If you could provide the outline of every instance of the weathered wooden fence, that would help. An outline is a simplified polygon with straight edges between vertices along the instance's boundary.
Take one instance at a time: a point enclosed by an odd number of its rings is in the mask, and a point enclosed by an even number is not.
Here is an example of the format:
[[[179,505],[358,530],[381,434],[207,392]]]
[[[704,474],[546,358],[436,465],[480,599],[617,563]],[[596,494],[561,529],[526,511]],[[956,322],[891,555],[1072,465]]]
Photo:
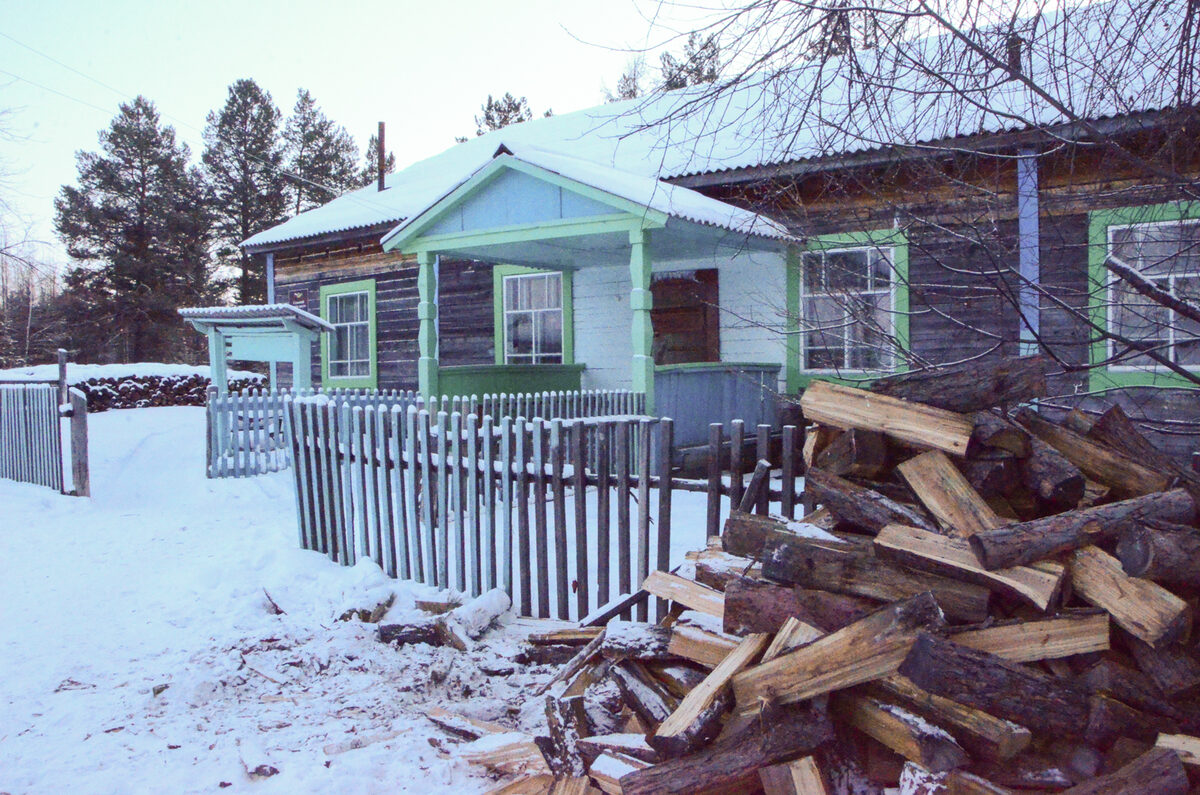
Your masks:
[[[748,453],[746,426],[740,419],[729,423],[728,435],[723,423],[710,424],[707,458],[708,473],[704,488],[707,495],[706,534],[711,537],[720,534],[720,522],[722,510],[721,497],[726,495],[734,508],[742,504],[748,487],[753,487],[752,504],[745,507],[761,514],[773,513],[794,519],[804,497],[802,448],[804,430],[787,424],[778,435],[772,433],[771,425],[760,425],[755,429],[753,454]],[[767,461],[770,467],[758,476],[762,478],[761,487],[752,480],[748,485],[746,476],[755,472],[759,461]],[[688,481],[689,487],[696,488],[696,481]]]
[[[363,406],[319,398],[289,400],[288,422],[295,473],[300,543],[348,566],[367,555],[390,575],[475,594],[496,586],[508,590],[522,615],[576,619],[615,597],[635,592],[652,568],[665,569],[669,560],[671,491],[668,456],[654,453],[671,449],[672,421],[646,417],[524,419],[471,412],[428,411],[415,405]],[[647,603],[634,608],[640,619],[648,617]],[[653,461],[659,462],[659,477],[651,476]]]
[[[446,396],[428,401],[412,390],[307,390],[249,391],[241,394],[221,395],[212,387],[207,399],[207,474],[211,478],[248,477],[284,470],[291,465],[291,445],[286,436],[285,405],[287,399],[320,395],[349,407],[414,406],[436,415],[439,411],[499,418],[540,417],[547,420],[644,414],[645,395],[625,390],[591,390],[468,396]]]
[[[86,398],[77,388],[66,390],[57,383],[0,384],[0,478],[41,485],[65,493],[87,496],[90,492],[88,469]],[[72,490],[65,487],[62,427],[63,416],[71,419],[70,442],[71,446]],[[59,402],[65,390],[69,403]]]

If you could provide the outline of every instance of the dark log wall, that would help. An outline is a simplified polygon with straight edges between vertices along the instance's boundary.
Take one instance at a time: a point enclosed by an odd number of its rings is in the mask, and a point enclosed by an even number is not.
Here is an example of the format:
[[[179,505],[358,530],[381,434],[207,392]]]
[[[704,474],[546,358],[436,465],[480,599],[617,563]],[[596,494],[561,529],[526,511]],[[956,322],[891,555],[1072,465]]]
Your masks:
[[[321,286],[370,278],[376,280],[376,318],[378,387],[382,389],[413,389],[417,387],[416,365],[419,354],[417,308],[417,264],[413,258],[383,252],[377,242],[366,242],[329,252],[307,252],[276,258],[276,300],[298,305],[319,316]],[[439,274],[441,355],[442,364],[484,364],[492,362],[492,280],[490,266],[472,262],[442,261]],[[320,384],[320,351],[314,346],[313,384]]]

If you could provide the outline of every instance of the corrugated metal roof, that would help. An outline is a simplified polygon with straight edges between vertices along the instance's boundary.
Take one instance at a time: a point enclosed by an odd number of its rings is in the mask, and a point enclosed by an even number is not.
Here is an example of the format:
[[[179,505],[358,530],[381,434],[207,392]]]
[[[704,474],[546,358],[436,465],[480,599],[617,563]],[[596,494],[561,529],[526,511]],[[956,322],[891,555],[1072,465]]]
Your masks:
[[[714,96],[712,87],[700,86],[514,125],[467,141],[388,176],[382,193],[372,186],[349,193],[250,238],[243,245],[256,247],[401,221],[424,209],[485,164],[503,141],[511,148],[531,147],[645,178],[668,179],[812,160],[1060,124],[1073,121],[1022,83],[988,70],[980,58],[961,57],[959,68],[978,72],[980,88],[967,95],[948,91],[938,78],[869,51],[855,54],[860,62],[889,70],[890,89],[882,93],[846,77],[838,61],[810,64],[784,74],[750,79]],[[1127,6],[1105,3],[1026,21],[1022,33],[1027,42],[1029,73],[1074,115],[1088,119],[1112,118],[1172,107],[1168,81],[1159,79],[1172,68],[1169,38],[1179,34],[1161,17],[1150,27],[1142,19],[1114,20]],[[943,36],[908,42],[922,58],[946,57],[954,42]],[[1103,56],[1117,47],[1127,48],[1128,56],[1118,63]],[[997,33],[996,50],[1003,53],[1005,38]]]

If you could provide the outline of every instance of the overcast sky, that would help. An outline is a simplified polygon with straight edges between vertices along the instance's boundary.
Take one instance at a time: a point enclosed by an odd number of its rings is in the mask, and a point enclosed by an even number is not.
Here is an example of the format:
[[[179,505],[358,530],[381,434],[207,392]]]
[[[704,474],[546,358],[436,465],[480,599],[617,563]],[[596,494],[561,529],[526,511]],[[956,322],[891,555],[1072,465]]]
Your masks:
[[[67,260],[53,233],[53,199],[62,185],[75,181],[74,152],[97,149],[97,131],[107,127],[124,95],[145,94],[198,157],[206,113],[222,105],[230,82],[250,77],[269,90],[286,117],[300,87],[308,88],[329,117],[346,126],[362,150],[379,120],[387,121],[387,141],[401,166],[453,145],[454,136],[474,133],[473,116],[488,93],[526,95],[534,111],[568,112],[600,103],[604,85],[613,88],[633,49],[657,45],[690,25],[678,9],[661,10],[656,0],[521,0],[505,3],[465,0],[458,2],[338,2],[235,0],[196,2],[113,0],[85,2],[0,0],[0,108],[12,111],[6,123],[16,140],[0,142],[0,170],[14,172],[0,187],[4,197],[30,223],[32,236],[51,244],[43,255],[58,264]],[[88,76],[82,76],[28,49],[38,51]],[[652,29],[649,16],[658,14],[658,26]]]

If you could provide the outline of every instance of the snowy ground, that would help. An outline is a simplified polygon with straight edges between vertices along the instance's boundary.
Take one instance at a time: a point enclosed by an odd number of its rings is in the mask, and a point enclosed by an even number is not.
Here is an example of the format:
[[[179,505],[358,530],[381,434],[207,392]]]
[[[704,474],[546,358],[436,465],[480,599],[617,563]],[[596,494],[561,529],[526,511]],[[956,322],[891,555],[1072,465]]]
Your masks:
[[[471,655],[416,645],[399,652],[375,641],[373,626],[335,620],[348,608],[370,608],[394,591],[398,596],[393,616],[411,608],[414,596],[433,596],[433,590],[387,580],[371,563],[347,570],[297,546],[290,473],[245,480],[207,481],[203,476],[203,408],[153,408],[102,413],[91,417],[92,500],[63,497],[41,488],[0,480],[0,792],[190,792],[250,789],[274,792],[483,791],[494,784],[453,757],[452,741],[420,716],[433,704],[516,726],[528,684],[548,674],[519,667],[509,676],[481,673],[478,662],[500,665],[515,650],[523,628],[515,622],[490,634],[489,647]],[[262,764],[279,772],[264,779],[249,775]],[[344,750],[355,737],[375,741],[362,749]],[[272,614],[264,588],[286,613]]]

